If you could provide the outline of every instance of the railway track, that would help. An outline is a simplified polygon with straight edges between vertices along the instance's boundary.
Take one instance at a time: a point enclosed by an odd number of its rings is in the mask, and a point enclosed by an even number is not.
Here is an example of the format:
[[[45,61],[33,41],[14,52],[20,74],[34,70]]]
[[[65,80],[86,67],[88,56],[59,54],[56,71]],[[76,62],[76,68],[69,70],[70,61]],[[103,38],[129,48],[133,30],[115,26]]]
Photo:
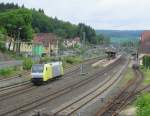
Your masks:
[[[0,93],[1,91],[0,96],[0,101],[11,98],[12,97],[16,96],[20,94],[24,94],[22,93],[26,92],[39,88],[34,86],[33,86],[30,81],[26,80],[28,81],[24,81],[20,83],[18,83],[14,85],[7,86],[0,88]],[[68,77],[69,79],[70,75],[76,74],[79,70],[80,66],[81,65],[76,65],[71,68],[69,68],[69,72],[68,70],[63,77],[66,78]],[[98,60],[98,59],[91,60],[92,59],[88,60],[87,60],[83,63],[86,64],[90,65]],[[9,91],[10,92],[5,92],[5,91]],[[10,91],[10,89],[12,90],[14,91]],[[8,79],[4,80],[7,81],[7,80]]]
[[[141,94],[139,93],[146,90],[149,91],[150,91],[150,85],[148,85],[144,87],[138,90],[137,90],[135,94],[138,95],[136,94]],[[149,90],[147,90],[147,89],[148,89]]]
[[[26,75],[30,73],[27,71],[23,71],[22,73],[18,73],[17,75],[11,77],[7,77],[3,78],[5,77],[0,78],[0,83],[6,81],[12,80],[15,79],[20,78],[24,75]]]
[[[138,90],[135,90],[137,91],[133,93],[132,96],[130,96],[127,100],[127,102],[123,104],[123,105],[118,111],[118,113],[122,110],[127,107],[127,105],[131,104],[131,102],[132,104],[135,99],[136,101],[137,95],[142,94],[140,93],[146,90],[146,91],[146,92],[150,92],[150,85],[148,85]],[[149,89],[147,90],[145,89]]]
[[[37,88],[38,87],[32,86],[32,84],[28,82],[24,82],[26,83],[22,83],[18,85],[12,86],[11,89],[11,91],[9,91],[9,88],[5,88],[2,90],[0,90],[1,94],[0,95],[0,103],[2,101],[10,98],[16,96],[20,94],[22,94],[28,91],[30,91]],[[15,90],[12,91],[13,88]],[[5,92],[6,91],[8,92]]]
[[[25,71],[23,72],[11,77],[0,78],[0,83],[3,82],[15,79],[20,78],[25,76],[23,75],[28,75],[31,73],[29,71]],[[71,73],[76,70],[79,70],[80,66],[80,64],[78,64],[76,65],[67,67],[65,71],[67,73],[64,75],[67,75]],[[87,64],[91,64],[99,60],[99,58],[95,58],[93,59],[86,60],[82,63]]]
[[[106,103],[106,105],[101,109],[97,112],[96,116],[114,116],[118,115],[118,114],[123,107],[128,103],[129,98],[133,97],[135,94],[138,87],[142,81],[143,79],[143,74],[138,70],[134,70],[135,76],[135,78],[128,83],[121,91],[119,94]]]
[[[103,75],[107,72],[113,69],[115,65],[116,66],[118,65],[122,62],[124,61],[121,59],[119,59],[118,62],[113,63],[112,65],[107,67],[108,68],[103,69],[103,71],[95,73],[91,79],[90,76],[85,80],[83,80],[73,84],[73,85],[68,86],[61,89],[52,93],[50,93],[38,99],[34,100],[30,102],[14,108],[7,111],[3,112],[0,113],[0,116],[11,115],[22,115],[22,114],[32,110],[41,105],[51,101],[52,100],[62,95],[72,91],[72,89],[75,89],[80,87],[81,86],[90,82],[96,78],[97,78],[102,75]]]
[[[83,95],[76,99],[74,99],[74,100],[67,103],[63,104],[59,107],[53,110],[52,109],[52,114],[50,115],[59,116],[68,116],[75,115],[76,111],[83,107],[85,105],[93,100],[97,97],[104,93],[106,91],[113,85],[115,84],[115,83],[119,78],[123,71],[125,67],[123,67],[119,72],[118,74],[117,72],[119,71],[114,72],[106,81],[101,84],[97,86],[93,89],[93,88],[89,91],[88,92],[83,94]],[[117,73],[117,75],[115,74]]]
[[[66,72],[64,76],[68,76],[76,71],[76,72],[80,71],[80,65],[82,64],[78,64],[76,65],[72,67],[73,66],[67,67]],[[83,61],[83,64],[86,65],[90,65],[98,61],[99,60],[101,59],[98,58],[93,58],[95,59],[90,59]]]

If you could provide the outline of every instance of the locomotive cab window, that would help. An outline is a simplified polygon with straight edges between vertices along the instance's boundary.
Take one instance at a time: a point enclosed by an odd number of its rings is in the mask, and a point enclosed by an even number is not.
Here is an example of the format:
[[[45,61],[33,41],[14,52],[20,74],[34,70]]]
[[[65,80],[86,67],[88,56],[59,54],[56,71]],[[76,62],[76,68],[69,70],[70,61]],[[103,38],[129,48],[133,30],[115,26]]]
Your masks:
[[[44,66],[42,65],[33,65],[32,70],[33,73],[42,73],[43,71]]]

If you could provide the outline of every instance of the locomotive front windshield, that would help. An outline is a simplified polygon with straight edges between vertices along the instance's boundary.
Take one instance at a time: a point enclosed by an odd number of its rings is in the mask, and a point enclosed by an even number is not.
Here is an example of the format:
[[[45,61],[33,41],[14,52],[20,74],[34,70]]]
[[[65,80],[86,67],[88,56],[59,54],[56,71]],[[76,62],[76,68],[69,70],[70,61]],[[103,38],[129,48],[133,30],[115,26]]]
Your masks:
[[[44,65],[33,65],[32,69],[32,73],[42,73],[44,68]]]

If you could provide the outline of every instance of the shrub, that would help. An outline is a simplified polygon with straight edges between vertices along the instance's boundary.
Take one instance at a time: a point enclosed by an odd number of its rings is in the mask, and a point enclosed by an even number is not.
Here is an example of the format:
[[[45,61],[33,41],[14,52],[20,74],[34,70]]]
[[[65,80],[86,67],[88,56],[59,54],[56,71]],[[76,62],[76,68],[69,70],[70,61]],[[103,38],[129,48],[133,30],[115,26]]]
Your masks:
[[[25,58],[23,62],[23,69],[28,70],[30,70],[33,64],[33,62],[31,58]]]
[[[66,63],[72,64],[79,63],[81,61],[79,57],[66,57],[65,59]]]
[[[74,63],[73,58],[66,58],[66,62],[70,64],[73,64]]]
[[[6,76],[10,75],[13,71],[14,70],[10,68],[6,68],[4,69],[0,69],[0,75],[2,76]]]
[[[136,102],[137,110],[137,116],[149,116],[150,112],[150,93],[146,93],[144,94],[139,97],[138,98]]]
[[[45,63],[53,61],[57,61],[57,58],[53,57],[49,57],[45,56],[46,57],[42,57],[40,60],[40,63]]]
[[[0,42],[0,48],[1,52],[5,52],[6,51],[5,44]]]
[[[143,66],[146,68],[150,68],[150,57],[148,56],[144,56],[143,59]]]

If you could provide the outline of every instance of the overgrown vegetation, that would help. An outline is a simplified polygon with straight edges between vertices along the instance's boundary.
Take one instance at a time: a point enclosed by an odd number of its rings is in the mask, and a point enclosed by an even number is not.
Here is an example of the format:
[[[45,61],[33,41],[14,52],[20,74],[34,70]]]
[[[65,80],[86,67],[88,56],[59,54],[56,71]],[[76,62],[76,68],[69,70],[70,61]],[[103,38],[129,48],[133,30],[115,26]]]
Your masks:
[[[150,69],[150,57],[148,56],[144,56],[143,59],[143,64],[144,68],[149,69]]]
[[[150,114],[150,93],[145,93],[140,96],[138,98],[136,102],[137,112],[136,111],[137,116],[149,116]]]
[[[142,69],[141,69],[144,75],[144,81],[143,81],[145,85],[146,85],[150,84],[150,69],[145,69],[143,66]]]
[[[65,67],[66,68],[72,66],[70,65],[75,65],[81,63],[81,59],[80,56],[73,56],[75,57],[71,56],[65,56],[67,57],[63,57],[61,60],[63,61],[63,67]]]
[[[59,59],[55,57],[50,56],[52,57],[44,56],[46,57],[42,57],[40,60],[40,63],[45,63],[53,61],[57,61]]]
[[[13,70],[9,68],[4,68],[6,69],[1,69],[0,71],[0,75],[3,76],[7,76],[11,74]]]
[[[72,56],[58,57],[50,57],[44,56],[46,57],[41,58],[40,63],[44,63],[56,61],[62,61],[63,62],[63,66],[66,67],[71,66],[69,65],[79,64],[81,61],[80,56]]]
[[[2,42],[0,42],[0,49],[3,53],[4,52],[6,51],[5,44]]]
[[[125,79],[124,82],[127,82],[133,79],[134,75],[132,68],[129,67],[127,70],[127,71],[124,78]]]
[[[81,61],[80,57],[76,56],[76,57],[71,56],[69,57],[64,57],[64,59],[63,59],[66,63],[73,64],[77,64],[81,62]]]
[[[30,70],[33,64],[33,62],[31,58],[25,58],[23,61],[23,69],[26,70]]]
[[[16,74],[21,72],[20,68],[16,67],[12,67],[10,68],[6,68],[0,69],[0,76],[2,77],[6,77],[14,75],[16,75]]]
[[[143,60],[142,64],[144,64],[140,66],[141,69],[144,75],[144,81],[143,81],[145,85],[150,84],[150,57],[149,56],[145,56],[144,55]]]

